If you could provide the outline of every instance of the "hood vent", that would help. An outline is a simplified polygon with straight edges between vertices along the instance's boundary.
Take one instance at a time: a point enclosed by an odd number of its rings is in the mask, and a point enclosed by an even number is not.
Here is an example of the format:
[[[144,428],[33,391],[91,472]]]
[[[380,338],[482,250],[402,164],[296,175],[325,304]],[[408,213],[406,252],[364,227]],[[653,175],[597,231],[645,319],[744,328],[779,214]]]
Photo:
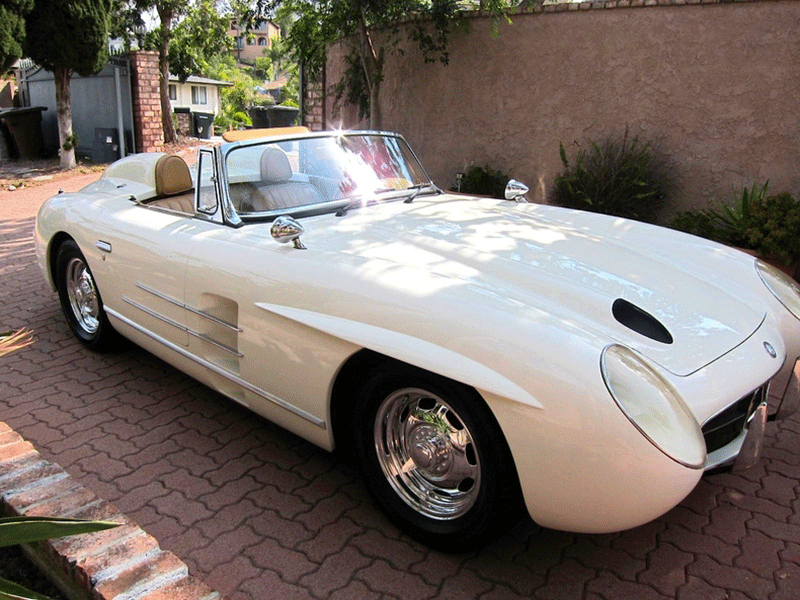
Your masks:
[[[669,331],[654,317],[645,311],[631,303],[623,299],[616,299],[612,306],[612,314],[619,323],[632,330],[648,338],[661,343],[668,344],[673,343],[673,338]]]

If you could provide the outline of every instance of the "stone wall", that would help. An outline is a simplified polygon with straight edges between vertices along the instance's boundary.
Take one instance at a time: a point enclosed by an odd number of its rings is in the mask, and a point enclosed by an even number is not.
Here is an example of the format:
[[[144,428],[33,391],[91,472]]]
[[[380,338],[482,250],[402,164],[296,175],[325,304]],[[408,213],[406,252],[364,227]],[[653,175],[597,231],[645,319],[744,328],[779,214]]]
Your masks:
[[[678,185],[670,211],[709,204],[715,198],[729,197],[733,189],[769,180],[771,190],[800,194],[800,2],[793,0],[744,0],[733,3],[704,0],[614,0],[550,6],[512,16],[513,25],[502,24],[499,37],[492,38],[486,17],[472,16],[470,32],[451,36],[450,65],[425,64],[414,46],[388,57],[381,95],[384,129],[399,131],[409,140],[435,181],[442,187],[453,186],[456,173],[478,164],[502,170],[531,185],[533,199],[544,202],[554,177],[561,169],[559,143],[573,156],[575,144],[629,133],[651,142],[668,156]],[[364,127],[353,107],[338,107],[328,100],[325,127]],[[336,84],[342,74],[341,48],[334,48],[328,58],[327,83]]]
[[[160,99],[158,53],[151,51],[130,52],[132,97],[133,104],[136,152],[160,152],[164,150],[164,143],[162,123],[162,113]]]

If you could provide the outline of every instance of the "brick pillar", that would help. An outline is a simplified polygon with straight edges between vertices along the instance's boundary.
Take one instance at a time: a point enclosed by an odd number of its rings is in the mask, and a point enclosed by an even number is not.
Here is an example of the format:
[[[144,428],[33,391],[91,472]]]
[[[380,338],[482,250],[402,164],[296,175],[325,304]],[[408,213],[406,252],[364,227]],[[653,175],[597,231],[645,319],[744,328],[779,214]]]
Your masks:
[[[164,150],[164,142],[162,124],[162,115],[160,99],[158,53],[153,51],[137,51],[130,53],[132,96],[134,118],[135,140],[136,152],[160,152]]]
[[[189,111],[184,113],[175,113],[176,121],[176,132],[179,134],[188,136],[192,134],[191,129],[191,121]]]
[[[306,77],[303,93],[303,124],[312,131],[321,131],[326,128],[325,113],[325,74],[323,71],[322,82],[315,82]]]

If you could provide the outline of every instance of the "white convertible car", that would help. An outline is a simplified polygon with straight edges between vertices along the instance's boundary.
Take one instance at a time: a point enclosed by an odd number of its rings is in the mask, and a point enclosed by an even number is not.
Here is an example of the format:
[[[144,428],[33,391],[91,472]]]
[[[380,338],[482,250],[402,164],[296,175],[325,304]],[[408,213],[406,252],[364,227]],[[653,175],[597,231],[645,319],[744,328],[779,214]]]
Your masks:
[[[526,188],[512,181],[505,201],[444,193],[432,183],[401,136],[374,132],[306,132],[286,130],[258,139],[238,139],[200,151],[194,176],[181,157],[158,154],[134,155],[110,165],[99,180],[76,193],[59,194],[42,205],[36,224],[37,257],[75,335],[90,349],[110,346],[116,331],[214,389],[327,450],[344,449],[355,458],[376,501],[403,529],[435,546],[462,548],[498,534],[523,507],[541,526],[580,532],[611,532],[641,525],[670,510],[690,493],[706,470],[751,465],[760,453],[766,420],[791,414],[797,406],[800,347],[800,291],[795,281],[744,253],[677,232],[622,219],[518,201]]]

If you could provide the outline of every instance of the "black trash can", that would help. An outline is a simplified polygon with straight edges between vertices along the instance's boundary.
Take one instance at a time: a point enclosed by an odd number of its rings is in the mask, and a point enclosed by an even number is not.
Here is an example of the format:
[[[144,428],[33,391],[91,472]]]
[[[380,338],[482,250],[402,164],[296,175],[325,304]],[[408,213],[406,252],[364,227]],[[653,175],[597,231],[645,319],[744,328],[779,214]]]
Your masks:
[[[266,106],[253,106],[249,108],[248,112],[252,122],[252,127],[257,129],[264,128],[268,128],[270,125]]]
[[[192,135],[201,139],[210,139],[213,126],[214,114],[210,113],[194,112],[192,115]]]
[[[294,125],[296,119],[299,113],[299,109],[294,107],[279,105],[267,107],[267,111],[269,119],[269,123],[270,127],[286,127]]]

